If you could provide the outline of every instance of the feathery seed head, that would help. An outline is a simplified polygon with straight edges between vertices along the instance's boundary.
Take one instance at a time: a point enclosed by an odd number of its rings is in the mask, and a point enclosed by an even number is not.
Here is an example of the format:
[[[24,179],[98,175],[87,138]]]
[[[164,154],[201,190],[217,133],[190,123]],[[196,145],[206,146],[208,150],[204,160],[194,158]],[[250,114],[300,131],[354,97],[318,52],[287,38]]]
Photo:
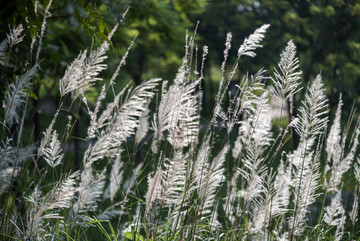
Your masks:
[[[32,87],[32,83],[30,81],[36,73],[38,67],[37,63],[23,75],[19,78],[16,79],[15,83],[11,83],[8,88],[9,88],[9,92],[6,97],[5,102],[5,122],[8,126],[12,126],[13,123],[19,123],[19,119],[18,112],[25,100],[28,95],[28,90]]]
[[[287,45],[285,49],[281,54],[281,58],[278,65],[279,69],[275,69],[275,79],[273,79],[274,86],[271,86],[270,89],[274,97],[281,100],[281,101],[285,101],[293,97],[297,92],[301,90],[299,81],[301,77],[302,71],[298,71],[299,65],[299,61],[296,55],[296,47],[292,40],[290,40]]]
[[[7,41],[10,47],[11,48],[22,41],[23,41],[25,35],[20,36],[23,31],[23,27],[22,24],[21,24],[16,27],[17,28],[10,29],[10,34],[6,34],[7,36]]]
[[[246,38],[245,39],[243,43],[238,50],[238,57],[242,57],[240,56],[245,55],[252,57],[254,57],[257,55],[252,51],[258,48],[263,46],[260,43],[260,41],[264,38],[264,34],[266,31],[270,26],[269,24],[265,24],[260,27],[261,28],[256,29],[254,33],[248,36],[250,37]]]

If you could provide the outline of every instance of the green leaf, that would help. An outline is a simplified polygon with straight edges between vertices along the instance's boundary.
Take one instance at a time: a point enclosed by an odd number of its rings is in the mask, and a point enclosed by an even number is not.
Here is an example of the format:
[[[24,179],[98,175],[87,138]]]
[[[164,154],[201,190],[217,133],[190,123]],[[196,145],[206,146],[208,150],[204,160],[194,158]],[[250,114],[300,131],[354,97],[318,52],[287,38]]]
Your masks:
[[[24,1],[16,1],[16,6],[17,12],[21,17],[21,22],[25,28],[29,30],[32,36],[33,37],[34,37],[38,29],[40,29],[41,23],[41,21],[39,17],[35,12],[33,2],[30,0],[26,0]]]
[[[144,238],[137,232],[133,230],[134,231],[127,232],[123,231],[123,234],[126,239],[134,241],[144,241]]]
[[[110,228],[113,239],[113,240],[117,241],[116,233],[115,232],[110,222],[107,224],[109,224],[109,228]]]
[[[100,32],[103,33],[104,33],[104,28],[105,30],[104,24],[105,24],[103,20],[104,19],[98,19],[97,24],[97,26]]]
[[[112,48],[113,50],[114,48],[114,47],[112,43],[104,33],[100,32],[95,32],[95,35],[104,40],[107,41]]]
[[[101,223],[103,222],[107,222],[109,221],[101,220],[93,220],[95,221],[91,221],[86,224],[95,224],[99,229],[105,236],[108,240],[112,240],[110,236],[106,230],[102,225]]]
[[[29,92],[29,97],[31,97],[36,100],[38,100],[38,97],[35,93],[31,92],[30,94]]]

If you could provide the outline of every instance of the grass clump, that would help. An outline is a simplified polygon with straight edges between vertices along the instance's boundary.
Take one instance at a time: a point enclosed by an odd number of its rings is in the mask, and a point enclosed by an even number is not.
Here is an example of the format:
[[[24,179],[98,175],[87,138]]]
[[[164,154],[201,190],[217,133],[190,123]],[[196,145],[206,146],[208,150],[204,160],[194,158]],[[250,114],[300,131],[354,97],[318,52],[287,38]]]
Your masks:
[[[188,36],[183,61],[173,81],[167,81],[156,78],[145,81],[138,86],[128,85],[118,93],[114,91],[118,72],[125,59],[121,61],[111,80],[103,82],[100,72],[108,67],[105,63],[109,42],[105,41],[96,50],[83,50],[68,67],[59,82],[59,100],[54,117],[42,135],[28,145],[22,144],[24,121],[27,117],[32,81],[42,63],[35,60],[8,88],[4,102],[4,117],[2,121],[0,175],[1,227],[0,234],[4,239],[33,240],[74,240],[93,239],[91,234],[98,232],[106,240],[278,240],[353,239],[358,237],[358,205],[360,174],[358,151],[359,124],[354,122],[355,112],[351,116],[352,121],[345,129],[341,125],[341,95],[334,120],[329,122],[329,108],[321,75],[317,76],[307,88],[300,86],[301,73],[294,42],[290,40],[281,55],[279,63],[272,76],[263,69],[252,75],[248,73],[237,81],[239,58],[254,57],[269,26],[265,24],[256,30],[239,47],[235,63],[228,68],[228,56],[231,45],[231,32],[227,35],[216,103],[207,124],[202,119],[202,91],[201,84],[204,80],[204,65],[208,52],[206,45],[199,52],[195,45],[195,36]],[[12,53],[6,49],[21,43],[21,28],[17,27],[1,45],[1,59],[7,58]],[[103,85],[94,105],[88,102],[86,92],[102,81]],[[279,120],[272,119],[270,101],[273,97],[279,100],[281,112]],[[302,88],[306,89],[301,105],[294,110],[293,98]],[[84,133],[75,132],[79,122],[86,127]],[[236,90],[227,95],[231,81],[236,83]],[[348,180],[355,182],[354,189],[347,190]],[[344,190],[350,191],[351,198],[344,197]],[[281,124],[276,134],[272,131],[277,124]],[[201,62],[196,64],[195,56],[201,56]],[[108,36],[109,41],[118,26]],[[40,53],[41,42],[36,53]]]

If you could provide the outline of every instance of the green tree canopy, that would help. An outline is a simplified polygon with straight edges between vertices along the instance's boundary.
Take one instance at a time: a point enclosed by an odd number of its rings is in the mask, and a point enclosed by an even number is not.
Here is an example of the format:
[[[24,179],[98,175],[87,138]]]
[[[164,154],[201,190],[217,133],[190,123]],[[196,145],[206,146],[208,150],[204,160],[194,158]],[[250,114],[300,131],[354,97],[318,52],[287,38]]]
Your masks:
[[[360,77],[360,33],[359,29],[360,23],[360,3],[355,0],[334,0],[326,1],[294,0],[290,1],[284,0],[277,1],[265,0],[214,0],[207,7],[205,12],[201,17],[200,34],[211,49],[215,49],[217,63],[222,62],[221,55],[226,32],[233,32],[234,48],[254,28],[266,23],[271,24],[271,30],[265,40],[264,45],[264,50],[258,51],[259,57],[249,70],[254,71],[262,65],[271,71],[273,64],[279,60],[279,55],[274,51],[267,51],[276,49],[279,54],[289,39],[293,39],[298,49],[301,68],[303,72],[303,79],[305,83],[315,78],[316,74],[321,72],[324,78],[332,106],[336,104],[341,91],[346,103],[351,105],[352,100],[357,98],[360,91],[359,81]],[[267,46],[272,48],[265,48]]]

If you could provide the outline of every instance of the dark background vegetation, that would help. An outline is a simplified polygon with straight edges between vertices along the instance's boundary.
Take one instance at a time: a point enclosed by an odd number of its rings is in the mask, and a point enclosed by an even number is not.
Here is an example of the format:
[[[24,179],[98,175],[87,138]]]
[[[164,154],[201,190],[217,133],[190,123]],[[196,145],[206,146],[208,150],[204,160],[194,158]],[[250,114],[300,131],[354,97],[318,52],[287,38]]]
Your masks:
[[[214,91],[219,80],[219,71],[223,55],[224,44],[227,32],[233,32],[232,56],[236,58],[236,51],[243,39],[255,29],[265,23],[270,23],[271,27],[266,36],[263,49],[257,51],[258,57],[253,60],[240,63],[240,72],[248,71],[252,74],[261,67],[265,67],[271,75],[275,63],[279,62],[279,54],[291,38],[297,45],[301,68],[303,72],[302,79],[304,86],[320,72],[323,76],[332,108],[336,105],[339,93],[343,93],[345,114],[350,110],[353,101],[359,102],[358,95],[360,91],[360,3],[356,0],[281,0],[277,1],[265,0],[128,0],[86,0],[63,1],[54,0],[50,9],[51,15],[48,19],[46,35],[43,44],[39,74],[33,96],[48,99],[57,99],[56,86],[66,67],[78,54],[82,50],[92,44],[96,45],[105,40],[108,32],[121,19],[126,9],[130,7],[129,11],[112,40],[113,48],[109,51],[108,72],[104,72],[104,81],[108,80],[121,57],[134,37],[138,34],[126,65],[117,81],[120,86],[131,80],[138,84],[144,79],[151,77],[160,77],[171,80],[180,64],[184,49],[186,30],[190,32],[195,29],[196,22],[200,21],[197,38],[199,46],[205,44],[209,46],[210,52],[207,63],[205,85],[205,101],[211,102],[214,98]],[[12,1],[2,1],[0,28],[1,38],[4,39],[9,31],[9,26],[15,26],[21,22],[26,27],[26,38],[30,38],[41,25],[42,19],[48,0],[38,1],[37,14],[32,0],[14,0]],[[14,49],[20,54],[9,61],[11,68],[7,68],[0,81],[0,99],[3,99],[9,83],[14,80],[13,75],[21,72],[25,66],[19,66],[29,49]]]
[[[197,41],[200,50],[202,45],[209,45],[209,54],[206,64],[204,86],[204,113],[210,112],[214,102],[214,97],[220,77],[220,66],[223,59],[223,51],[227,32],[232,32],[233,36],[231,57],[235,59],[237,50],[244,38],[264,23],[272,24],[263,43],[264,48],[257,51],[257,58],[240,61],[240,74],[253,73],[264,66],[270,76],[288,40],[293,39],[297,47],[300,61],[300,68],[303,72],[302,79],[304,87],[321,71],[325,83],[332,111],[335,107],[341,92],[344,100],[344,115],[347,116],[354,101],[358,105],[360,89],[360,3],[356,0],[280,0],[276,1],[266,0],[113,0],[84,0],[64,1],[54,0],[50,9],[51,16],[48,18],[46,32],[40,57],[40,70],[35,80],[30,109],[34,110],[27,120],[35,125],[34,138],[38,139],[41,131],[48,125],[42,126],[37,116],[38,109],[50,112],[55,109],[58,97],[58,81],[63,75],[67,65],[71,63],[79,52],[92,45],[98,46],[103,40],[107,41],[107,34],[115,24],[121,20],[126,9],[130,8],[119,28],[112,40],[112,47],[108,52],[109,57],[107,61],[109,68],[103,73],[104,81],[108,81],[121,58],[136,35],[137,37],[128,57],[127,62],[116,81],[119,89],[132,79],[135,85],[151,77],[159,77],[170,80],[174,77],[183,57],[186,32],[193,32],[198,21]],[[48,0],[37,1],[37,10],[33,0],[2,1],[0,12],[0,38],[5,39],[9,29],[21,23],[25,26],[28,43],[40,27]],[[21,45],[13,50],[18,54],[12,54],[1,74],[0,85],[0,99],[4,99],[8,84],[16,79],[13,76],[23,74],[25,60],[29,58],[29,46]],[[100,82],[98,88],[93,88],[88,95],[96,97],[100,88]],[[297,97],[304,95],[300,92]]]

